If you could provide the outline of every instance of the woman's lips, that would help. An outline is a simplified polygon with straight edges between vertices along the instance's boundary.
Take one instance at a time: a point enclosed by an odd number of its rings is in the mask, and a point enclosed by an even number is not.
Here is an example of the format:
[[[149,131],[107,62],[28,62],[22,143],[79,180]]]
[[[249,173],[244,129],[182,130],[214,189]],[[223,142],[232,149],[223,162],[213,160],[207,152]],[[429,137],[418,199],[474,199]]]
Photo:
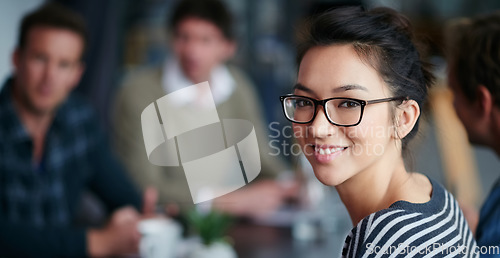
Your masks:
[[[332,145],[311,145],[314,150],[314,156],[317,161],[321,163],[327,163],[334,159],[340,155],[341,155],[343,151],[347,149],[348,147]]]

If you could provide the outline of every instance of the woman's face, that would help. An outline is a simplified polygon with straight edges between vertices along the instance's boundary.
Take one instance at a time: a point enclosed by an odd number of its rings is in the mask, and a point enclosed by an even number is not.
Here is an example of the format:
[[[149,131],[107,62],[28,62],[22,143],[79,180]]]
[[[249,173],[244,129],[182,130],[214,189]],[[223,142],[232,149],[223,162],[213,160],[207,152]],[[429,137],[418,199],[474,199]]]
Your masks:
[[[392,117],[390,101],[365,106],[361,122],[357,126],[347,127],[342,127],[331,124],[326,118],[323,107],[317,107],[317,114],[314,120],[308,124],[293,124],[294,134],[302,148],[305,155],[311,164],[317,178],[325,185],[336,186],[362,173],[378,166],[382,169],[390,162],[395,162],[396,155],[398,155]],[[336,97],[345,97],[363,100],[371,100],[392,97],[387,86],[376,70],[368,64],[362,61],[351,45],[316,46],[307,51],[300,64],[297,83],[294,90],[294,94],[308,97],[318,100]]]

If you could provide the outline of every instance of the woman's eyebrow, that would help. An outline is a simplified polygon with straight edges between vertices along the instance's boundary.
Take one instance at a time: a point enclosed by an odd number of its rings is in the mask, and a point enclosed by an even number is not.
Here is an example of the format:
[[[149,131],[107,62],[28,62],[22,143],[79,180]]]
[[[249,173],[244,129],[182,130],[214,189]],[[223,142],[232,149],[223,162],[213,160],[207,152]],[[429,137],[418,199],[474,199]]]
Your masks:
[[[314,93],[313,90],[312,90],[304,85],[300,83],[296,83],[293,88],[293,90],[299,90],[303,91],[307,93]]]
[[[347,84],[349,85],[344,85],[336,88],[334,89],[333,90],[334,93],[342,92],[352,90],[360,90],[367,91],[368,93],[368,89],[365,87],[360,85],[354,84]]]
[[[366,87],[356,84],[347,84],[349,85],[345,85],[335,88],[332,90],[334,93],[343,92],[351,90],[360,90],[367,91],[368,93],[368,89]],[[296,83],[294,87],[293,86],[293,90],[300,90],[309,93],[313,93],[315,92],[311,89],[300,83]]]

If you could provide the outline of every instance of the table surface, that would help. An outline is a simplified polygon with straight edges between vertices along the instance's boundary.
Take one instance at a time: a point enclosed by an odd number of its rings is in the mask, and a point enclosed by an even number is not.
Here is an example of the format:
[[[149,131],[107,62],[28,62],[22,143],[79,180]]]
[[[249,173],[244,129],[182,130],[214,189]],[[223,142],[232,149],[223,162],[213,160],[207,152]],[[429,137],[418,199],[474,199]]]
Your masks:
[[[249,222],[236,224],[229,230],[228,234],[232,241],[239,258],[307,258],[340,257],[345,239],[352,227],[352,223],[346,210],[334,188],[324,186],[315,179],[311,168],[309,188],[321,194],[317,199],[321,201],[312,204],[308,209],[290,210],[281,210],[284,212],[277,212],[274,217],[266,223],[253,223]]]
[[[312,258],[335,257],[340,257],[341,251],[346,237],[351,225],[348,223],[334,231],[327,233],[315,240],[300,240],[293,237],[293,231],[291,227],[280,227],[263,225],[259,225],[248,223],[241,223],[232,227],[228,234],[232,241],[239,258],[293,258],[295,257],[300,258],[305,257]]]

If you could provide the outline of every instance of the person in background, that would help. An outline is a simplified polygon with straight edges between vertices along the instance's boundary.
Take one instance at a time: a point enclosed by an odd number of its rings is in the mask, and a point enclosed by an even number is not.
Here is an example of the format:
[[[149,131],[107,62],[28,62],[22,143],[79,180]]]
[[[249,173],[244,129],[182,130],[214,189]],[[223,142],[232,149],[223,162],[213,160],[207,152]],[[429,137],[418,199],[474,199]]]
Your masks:
[[[23,18],[16,48],[12,56],[14,71],[12,76],[6,80],[0,94],[0,256],[31,257],[67,257],[104,256],[137,252],[139,237],[136,224],[142,215],[137,211],[142,207],[147,214],[152,212],[155,200],[154,190],[149,190],[143,201],[131,181],[127,178],[118,162],[113,156],[95,116],[89,105],[72,92],[84,70],[82,59],[87,39],[85,24],[78,15],[56,4],[46,4]],[[111,214],[109,221],[103,228],[93,229],[74,224],[84,190],[90,190],[101,199]]]
[[[215,0],[198,1],[194,0],[180,1],[175,8],[169,25],[172,35],[172,45],[174,57],[167,59],[163,67],[144,69],[129,75],[116,99],[114,122],[114,134],[116,142],[116,149],[122,160],[137,183],[143,187],[152,185],[159,190],[160,203],[177,203],[183,211],[193,204],[186,179],[182,167],[161,167],[151,164],[147,158],[141,128],[141,112],[152,102],[165,95],[178,89],[205,81],[209,82],[219,116],[223,118],[235,118],[248,120],[254,124],[261,156],[262,172],[258,180],[234,192],[215,199],[213,205],[218,209],[237,215],[254,217],[265,216],[273,212],[291,195],[295,192],[294,187],[285,189],[277,182],[273,180],[280,172],[287,169],[279,158],[271,156],[265,123],[261,113],[261,106],[254,91],[254,87],[246,76],[235,67],[226,63],[234,54],[236,47],[232,26],[233,22],[230,14],[222,2]]]
[[[489,147],[500,157],[500,11],[469,19],[462,19],[449,25],[449,34],[447,38],[448,82],[450,88],[454,94],[454,105],[457,115],[464,125],[470,142],[479,145]],[[479,220],[476,231],[476,238],[479,246],[500,246],[500,180],[497,180],[480,211]]]

